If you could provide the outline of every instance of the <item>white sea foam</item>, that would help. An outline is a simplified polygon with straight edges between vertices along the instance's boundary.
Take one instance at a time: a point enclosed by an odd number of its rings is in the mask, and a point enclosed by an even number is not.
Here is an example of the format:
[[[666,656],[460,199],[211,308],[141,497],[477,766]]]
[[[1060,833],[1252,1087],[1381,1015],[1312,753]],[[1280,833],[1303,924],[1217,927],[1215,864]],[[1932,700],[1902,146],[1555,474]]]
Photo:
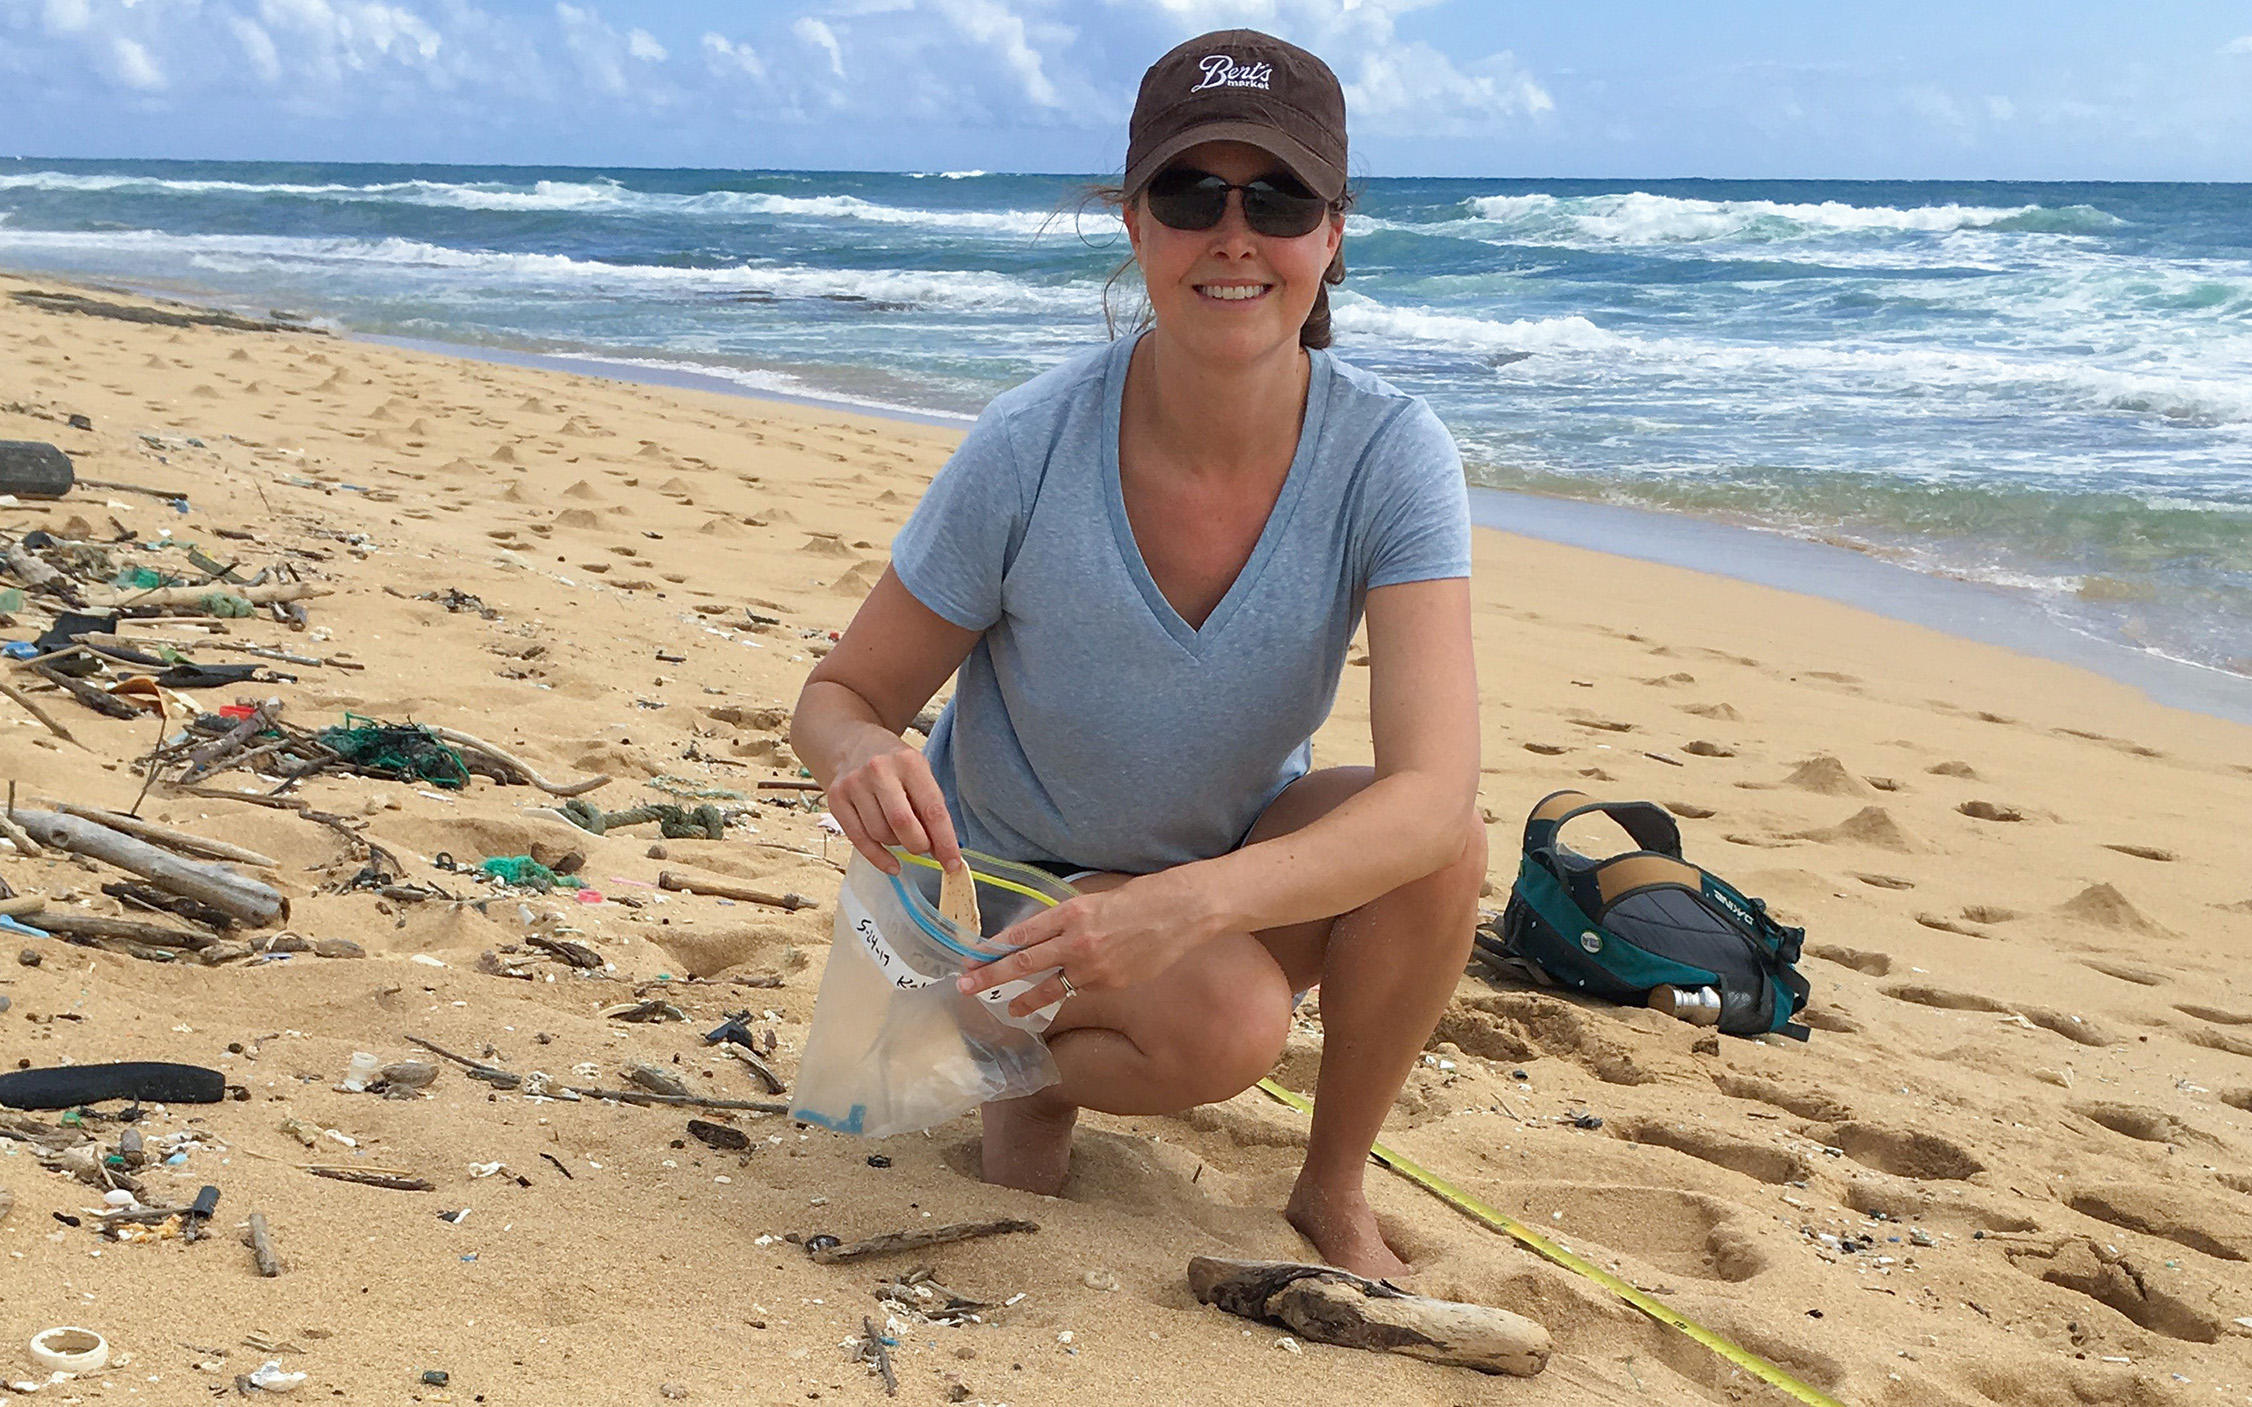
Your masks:
[[[1341,332],[1378,339],[1433,344],[1483,352],[1604,351],[1627,347],[1627,340],[1605,331],[1583,316],[1501,321],[1416,308],[1387,306],[1364,296],[1342,291],[1333,297],[1333,325]]]
[[[1790,203],[1764,200],[1712,201],[1632,192],[1566,198],[1545,193],[1470,197],[1462,205],[1475,220],[1497,225],[1513,238],[1538,242],[1544,239],[1625,245],[1736,240],[1782,241],[1850,234],[1973,229],[2072,232],[2115,228],[2125,223],[2094,207],[2082,205],[2058,208],[2035,205],[1992,207],[1953,204],[1924,207],[1858,206],[1842,202]]]
[[[848,195],[795,196],[753,191],[714,191],[695,194],[639,191],[607,178],[580,182],[540,180],[526,187],[492,182],[463,183],[417,180],[363,184],[258,182],[39,171],[0,175],[0,188],[86,193],[125,192],[188,196],[283,196],[339,202],[371,202],[472,210],[534,211],[697,216],[775,215],[1014,234],[1035,234],[1055,223],[1068,230],[1070,219],[1042,211],[921,209],[888,205]],[[964,176],[984,173],[939,173]]]
[[[537,288],[563,287],[582,294],[666,289],[722,295],[731,293],[807,299],[848,300],[950,310],[1049,312],[1096,302],[1092,286],[1047,287],[999,274],[948,270],[860,270],[752,263],[719,267],[685,267],[610,263],[549,254],[464,250],[396,237],[377,240],[204,234],[176,235],[153,231],[38,231],[10,228],[0,231],[0,250],[48,251],[82,255],[120,254],[215,272],[247,274],[274,267],[349,269],[379,266],[394,273],[436,275],[446,282]]]
[[[751,390],[873,410],[887,414],[942,418],[969,423],[977,417],[832,390],[787,372],[702,362],[593,353],[551,353],[556,359],[646,369],[673,374],[688,374],[727,382]]]

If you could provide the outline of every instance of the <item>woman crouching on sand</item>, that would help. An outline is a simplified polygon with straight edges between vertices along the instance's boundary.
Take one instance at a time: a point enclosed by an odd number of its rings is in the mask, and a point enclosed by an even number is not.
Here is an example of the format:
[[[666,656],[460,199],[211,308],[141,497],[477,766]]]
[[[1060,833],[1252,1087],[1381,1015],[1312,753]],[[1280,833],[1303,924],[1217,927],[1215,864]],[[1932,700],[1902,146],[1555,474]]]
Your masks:
[[[1294,994],[1320,985],[1326,1041],[1309,1144],[1286,1214],[1331,1263],[1375,1277],[1407,1268],[1383,1238],[1362,1187],[1370,1146],[1464,967],[1487,857],[1475,800],[1479,758],[1470,622],[1468,505],[1456,447],[1427,405],[1330,356],[1326,283],[1341,280],[1347,147],[1341,87],[1319,58],[1273,37],[1242,29],[1209,34],[1172,50],[1145,74],[1132,120],[1120,209],[1154,316],[1148,328],[1077,357],[992,401],[894,542],[892,565],[803,690],[791,737],[858,851],[890,873],[889,843],[957,865],[962,845],[1056,870],[1084,892],[1002,935],[1022,949],[964,978],[966,991],[1053,971],[1011,1005],[1019,1015],[1061,1002],[1046,1033],[1061,1082],[983,1110],[986,1180],[1054,1195],[1064,1186],[1077,1111],[1165,1114],[1239,1094],[1273,1067],[1289,1030]],[[1326,717],[1363,614],[1368,632],[1374,766],[1311,769],[1309,738]],[[918,753],[901,730],[957,669],[958,691]]]

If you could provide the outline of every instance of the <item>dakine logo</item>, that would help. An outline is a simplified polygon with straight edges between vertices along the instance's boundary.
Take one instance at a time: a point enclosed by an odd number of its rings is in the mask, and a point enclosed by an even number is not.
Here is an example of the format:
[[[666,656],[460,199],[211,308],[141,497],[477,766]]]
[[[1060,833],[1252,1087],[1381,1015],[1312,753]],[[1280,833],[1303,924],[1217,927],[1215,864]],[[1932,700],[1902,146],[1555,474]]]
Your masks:
[[[1261,62],[1241,66],[1225,54],[1212,54],[1199,61],[1204,80],[1190,90],[1194,93],[1217,87],[1229,87],[1269,89],[1272,70],[1271,64]]]

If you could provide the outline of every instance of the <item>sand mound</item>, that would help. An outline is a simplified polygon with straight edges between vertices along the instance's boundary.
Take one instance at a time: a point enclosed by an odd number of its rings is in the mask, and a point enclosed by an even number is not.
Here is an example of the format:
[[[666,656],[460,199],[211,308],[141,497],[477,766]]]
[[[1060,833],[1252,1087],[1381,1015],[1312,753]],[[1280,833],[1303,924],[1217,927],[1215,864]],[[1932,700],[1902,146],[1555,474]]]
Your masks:
[[[798,551],[811,555],[847,558],[854,558],[858,555],[835,534],[827,533],[814,533],[799,547]]]
[[[2136,933],[2151,937],[2172,937],[2174,932],[2144,914],[2115,887],[2106,882],[2089,886],[2055,909],[2057,913],[2095,926]]]
[[[827,587],[832,593],[857,597],[863,596],[874,587],[882,577],[884,568],[880,562],[864,561],[847,570]]]
[[[1932,848],[1904,828],[1881,806],[1869,806],[1833,826],[1797,832],[1794,837],[1826,843],[1851,844],[1901,853],[1924,853]]]
[[[562,496],[583,500],[596,501],[604,501],[604,495],[589,482],[583,479],[574,482],[561,491]]]
[[[1848,769],[1839,758],[1825,754],[1818,754],[1797,766],[1783,781],[1784,786],[1827,795],[1859,797],[1869,795],[1872,789]]]
[[[714,516],[704,521],[696,530],[702,535],[738,538],[747,536],[750,530],[733,518]]]
[[[556,514],[553,520],[554,526],[574,528],[599,528],[603,521],[602,517],[591,510],[585,509],[566,509]]]

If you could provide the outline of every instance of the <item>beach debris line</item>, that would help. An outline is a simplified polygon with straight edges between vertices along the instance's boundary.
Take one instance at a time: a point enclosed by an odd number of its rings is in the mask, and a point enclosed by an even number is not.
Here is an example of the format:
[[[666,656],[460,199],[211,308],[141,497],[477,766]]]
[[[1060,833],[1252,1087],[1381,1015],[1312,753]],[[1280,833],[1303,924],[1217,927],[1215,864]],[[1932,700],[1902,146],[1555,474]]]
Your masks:
[[[1312,1342],[1398,1353],[1432,1362],[1495,1374],[1531,1377],[1545,1369],[1553,1346],[1546,1328],[1528,1318],[1495,1308],[1416,1295],[1329,1266],[1198,1257],[1189,1262],[1187,1282],[1199,1301],[1238,1316],[1288,1327]]]

